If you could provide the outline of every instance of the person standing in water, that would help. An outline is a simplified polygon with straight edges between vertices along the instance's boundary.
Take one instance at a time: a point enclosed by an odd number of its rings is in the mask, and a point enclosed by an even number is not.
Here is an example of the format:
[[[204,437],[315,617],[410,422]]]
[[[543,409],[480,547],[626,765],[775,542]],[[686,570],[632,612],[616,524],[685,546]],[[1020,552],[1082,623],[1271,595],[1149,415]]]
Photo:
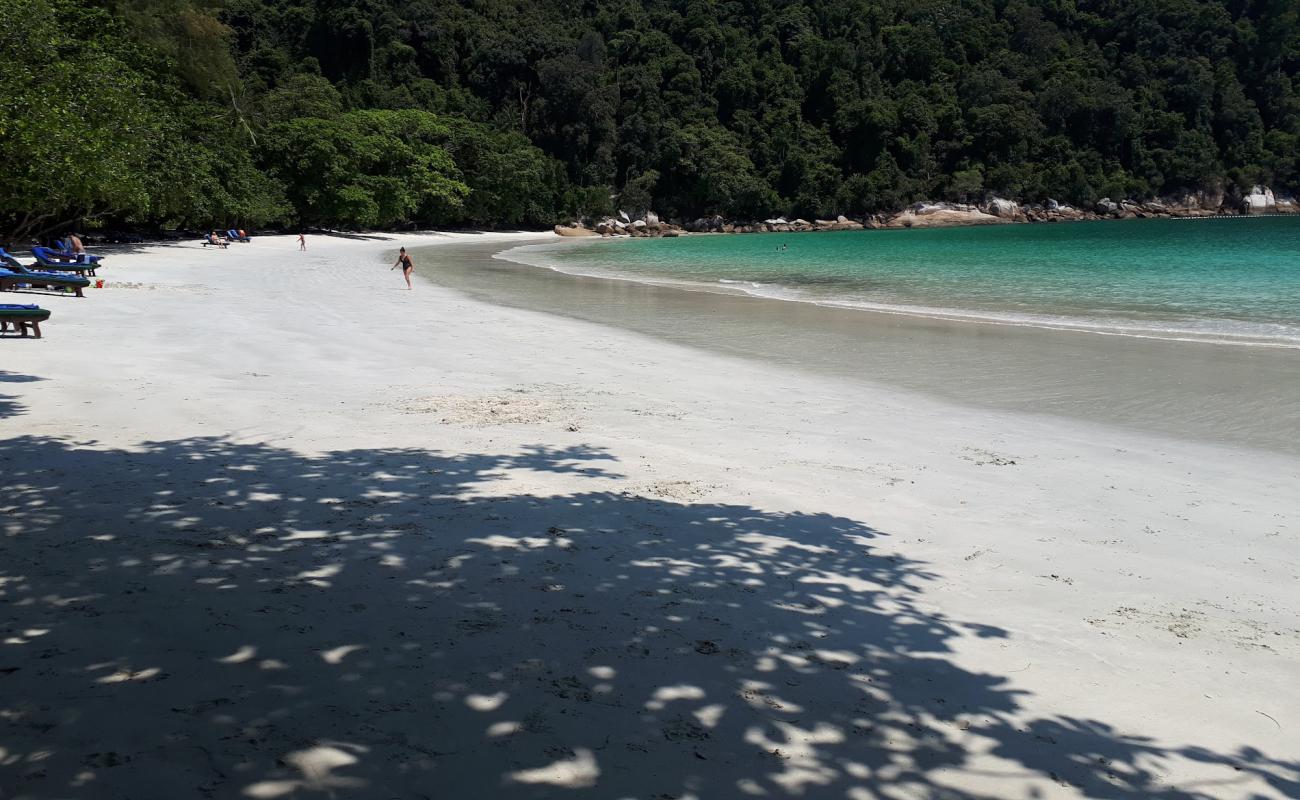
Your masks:
[[[299,251],[306,251],[305,237],[304,233],[300,233],[298,237]]]
[[[402,267],[402,273],[407,285],[408,290],[412,290],[411,275],[413,271],[413,262],[411,258],[407,253],[404,247],[399,248],[399,256],[397,261],[390,269],[390,271],[400,266]]]

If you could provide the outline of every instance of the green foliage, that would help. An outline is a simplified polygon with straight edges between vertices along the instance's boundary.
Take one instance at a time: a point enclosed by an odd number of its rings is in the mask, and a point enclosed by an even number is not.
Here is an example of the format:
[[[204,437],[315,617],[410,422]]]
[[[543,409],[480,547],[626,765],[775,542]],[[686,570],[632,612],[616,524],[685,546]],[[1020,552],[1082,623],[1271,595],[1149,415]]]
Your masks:
[[[331,119],[341,114],[344,109],[342,96],[335,86],[318,73],[306,72],[286,76],[278,82],[277,86],[261,97],[257,104],[256,116],[261,124],[268,125],[300,118],[314,118]]]
[[[654,194],[661,174],[656,170],[651,169],[627,180],[619,199],[620,207],[630,213],[639,215],[654,209]]]
[[[77,35],[109,21],[102,13],[86,11],[61,0],[10,0],[0,5],[0,164],[0,212],[12,232],[30,233],[67,216],[146,211],[150,202],[146,177],[139,166],[148,160],[162,132],[151,114],[144,80],[124,63],[130,55],[106,42]]]
[[[69,0],[11,0],[0,5],[0,163],[0,230],[12,237],[36,236],[70,223],[109,220],[131,223],[229,224],[256,225],[285,217],[290,212],[281,188],[254,163],[247,127],[230,107],[200,99],[193,85],[182,83],[167,48],[134,41],[121,20]],[[207,52],[216,64],[230,63],[232,72],[211,74],[233,77],[233,62],[226,47],[224,25],[196,23],[191,15],[186,24],[168,30],[194,41],[190,59]],[[136,16],[129,17],[148,38],[163,35]],[[215,39],[206,46],[197,40],[205,30]],[[225,86],[233,98],[234,85]]]
[[[711,213],[725,211],[743,216],[758,217],[772,213],[780,201],[775,192],[758,177],[755,167],[735,137],[721,126],[697,123],[670,131],[664,145],[661,163],[672,171],[665,174],[662,169],[660,183],[665,190],[664,210],[670,214],[690,213],[695,210]]]
[[[570,186],[555,189],[563,211],[608,206],[608,198],[682,217],[710,212],[752,217],[781,212],[820,216],[892,208],[921,198],[979,199],[991,192],[1085,202],[1101,194],[1163,193],[1257,179],[1296,189],[1295,137],[1300,136],[1300,14],[1284,0],[1242,3],[1225,0],[1074,0],[1063,4],[1016,0],[835,2],[828,0],[653,0],[646,4],[609,0],[577,6],[555,0],[520,5],[510,0],[481,0],[469,6],[447,0],[372,0],[344,8],[325,0],[298,0],[293,4],[240,0],[242,11],[227,20],[239,31],[243,61],[280,51],[284,66],[315,57],[352,106],[411,107],[464,116],[521,134],[560,166]]]
[[[13,231],[97,214],[129,221],[195,225],[305,222],[343,226],[443,224],[543,226],[563,216],[609,214],[616,206],[684,217],[716,212],[740,218],[789,213],[808,217],[892,209],[923,198],[979,199],[990,193],[1078,202],[1265,182],[1283,191],[1300,189],[1300,7],[1292,0],[722,0],[535,0],[358,0],[5,0],[0,9],[0,223]]]
[[[108,4],[135,40],[155,51],[173,65],[173,71],[185,85],[204,98],[219,97],[233,92],[239,83],[238,71],[231,53],[228,38],[231,30],[216,18],[220,3],[201,0],[109,0]]]
[[[303,223],[332,226],[392,227],[418,220],[453,218],[470,191],[445,145],[450,137],[450,130],[437,115],[415,110],[370,110],[349,112],[334,119],[299,118],[274,125],[265,134],[261,150],[272,175],[288,187],[288,194]]]
[[[548,226],[562,213],[562,201],[565,185],[563,164],[548,157],[520,133],[498,131],[486,125],[455,117],[448,117],[443,121],[449,126],[448,151],[465,176],[468,194],[456,215],[446,218],[446,222],[465,222],[477,226]]]
[[[248,136],[230,136],[229,119],[203,104],[180,104],[169,123],[175,127],[168,139],[170,149],[156,158],[151,193],[154,198],[154,217],[193,225],[203,228],[253,227],[290,217],[293,213],[281,185],[258,167],[248,146]]]

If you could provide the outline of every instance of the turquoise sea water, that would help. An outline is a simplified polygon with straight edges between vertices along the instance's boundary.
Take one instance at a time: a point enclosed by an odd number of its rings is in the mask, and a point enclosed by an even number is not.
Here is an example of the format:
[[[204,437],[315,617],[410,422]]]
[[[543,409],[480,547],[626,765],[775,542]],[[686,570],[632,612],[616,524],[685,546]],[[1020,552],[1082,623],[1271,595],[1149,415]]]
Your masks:
[[[509,251],[503,258],[567,272],[923,316],[974,318],[994,323],[1054,327],[1109,334],[1300,347],[1300,217],[1111,221],[1049,225],[1011,225],[975,228],[788,234],[684,236],[676,239],[606,240],[527,246]]]

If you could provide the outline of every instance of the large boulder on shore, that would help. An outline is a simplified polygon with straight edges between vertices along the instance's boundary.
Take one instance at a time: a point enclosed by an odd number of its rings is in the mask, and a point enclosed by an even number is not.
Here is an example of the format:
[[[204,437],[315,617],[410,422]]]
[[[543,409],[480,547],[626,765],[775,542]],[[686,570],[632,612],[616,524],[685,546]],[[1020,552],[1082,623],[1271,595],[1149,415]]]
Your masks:
[[[619,236],[626,234],[625,225],[620,221],[613,218],[607,218],[595,224],[594,229],[596,233],[602,236]]]
[[[886,228],[919,228],[995,224],[1003,224],[1011,221],[971,208],[961,208],[926,205],[923,214],[911,209],[894,215],[882,224]]]
[[[554,229],[555,233],[561,236],[570,237],[586,237],[598,235],[593,231],[585,228],[579,227],[575,224],[569,226],[557,224]]]
[[[1243,197],[1242,204],[1244,210],[1250,213],[1257,213],[1274,212],[1278,209],[1275,195],[1269,187],[1256,185],[1252,188],[1251,192]]]
[[[1108,198],[1103,198],[1096,203],[1095,209],[1098,214],[1112,214],[1119,210],[1119,204],[1116,203]]]
[[[685,226],[686,230],[694,232],[719,232],[723,231],[726,224],[725,220],[719,215],[714,215],[695,219],[693,222],[688,222]]]
[[[1020,209],[1019,205],[1014,201],[997,197],[993,197],[989,202],[987,212],[992,215],[1004,219],[1014,219]]]
[[[1174,195],[1163,198],[1165,204],[1178,214],[1196,216],[1195,212],[1219,213],[1227,201],[1223,187],[1215,186],[1208,189],[1204,189],[1179,195]]]
[[[811,224],[811,228],[815,230],[828,231],[853,230],[860,230],[864,227],[862,223],[850,220],[843,215],[839,215],[835,220],[826,220],[820,219],[814,220]]]

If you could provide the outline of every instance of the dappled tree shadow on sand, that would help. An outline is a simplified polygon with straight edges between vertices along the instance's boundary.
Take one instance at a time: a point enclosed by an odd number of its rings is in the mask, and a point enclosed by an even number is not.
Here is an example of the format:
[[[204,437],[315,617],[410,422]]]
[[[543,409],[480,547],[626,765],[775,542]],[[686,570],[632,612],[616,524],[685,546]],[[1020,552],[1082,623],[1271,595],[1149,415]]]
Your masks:
[[[22,383],[40,381],[38,377],[0,370],[0,419],[16,416],[26,413],[26,406],[9,394],[5,392],[2,384],[11,383]]]
[[[1028,718],[1007,677],[965,670],[951,655],[958,638],[1006,636],[999,628],[947,618],[926,609],[926,565],[889,553],[885,535],[859,522],[824,514],[774,513],[740,505],[684,504],[618,492],[617,464],[607,452],[584,448],[536,448],[513,454],[456,456],[411,449],[341,451],[311,456],[267,445],[208,438],[160,442],[111,451],[29,436],[0,442],[3,638],[0,654],[0,786],[18,797],[630,797],[980,798],[1037,796],[1066,786],[1096,798],[1212,798],[1229,785],[1300,797],[1300,765],[1260,753],[1165,747],[1092,719]],[[593,488],[568,495],[512,494],[500,476],[568,472]],[[1160,779],[1174,759],[1210,765],[1223,780],[1179,787]]]

